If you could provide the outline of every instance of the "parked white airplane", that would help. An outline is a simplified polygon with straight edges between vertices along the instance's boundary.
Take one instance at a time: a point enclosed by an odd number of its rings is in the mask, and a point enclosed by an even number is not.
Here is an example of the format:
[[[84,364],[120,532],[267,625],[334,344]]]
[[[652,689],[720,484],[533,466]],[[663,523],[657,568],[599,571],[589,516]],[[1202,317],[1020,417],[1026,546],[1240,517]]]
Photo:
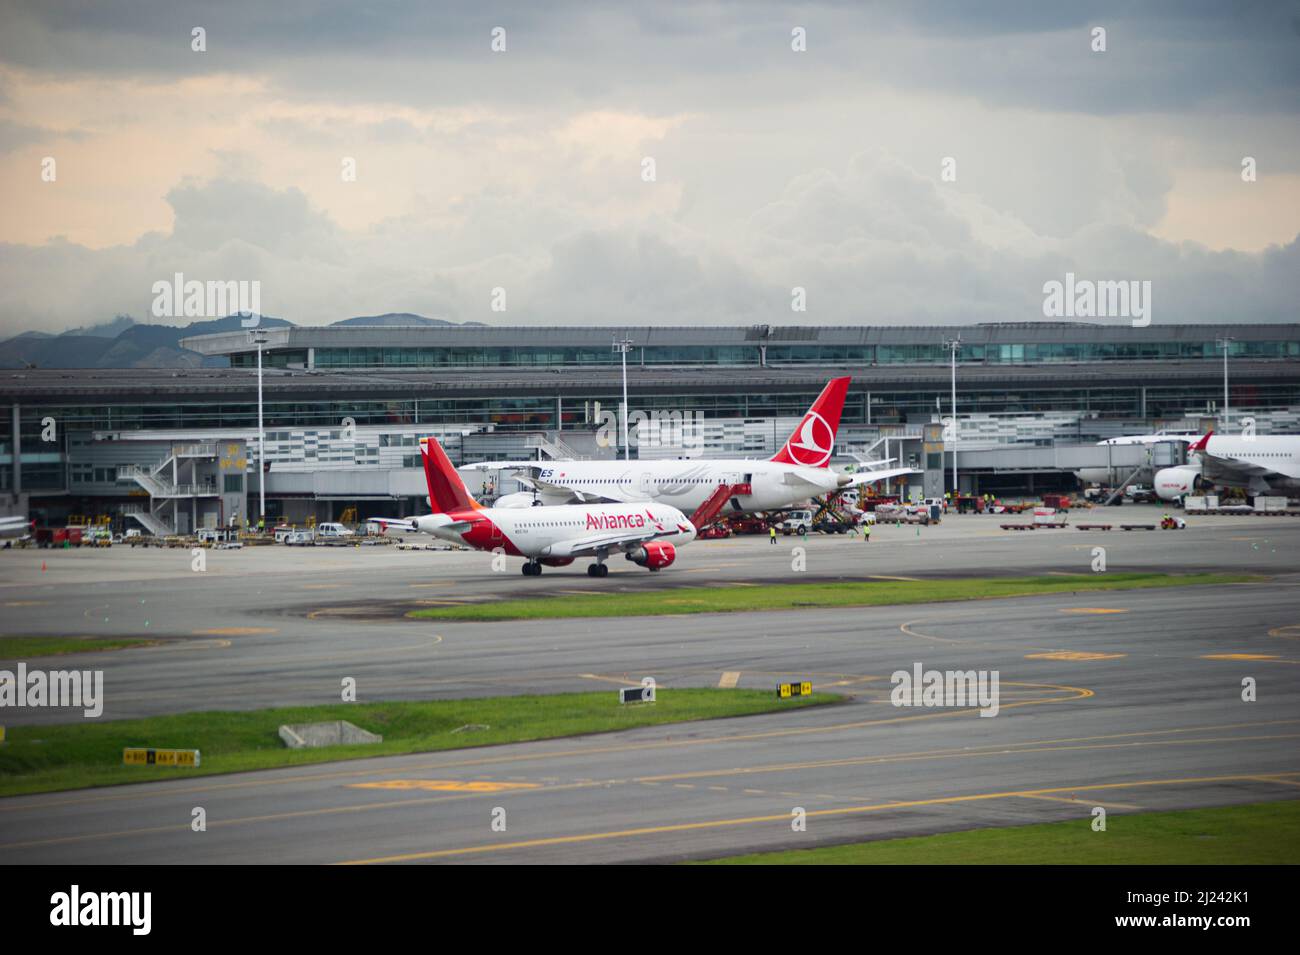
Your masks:
[[[655,572],[674,563],[677,547],[694,540],[697,528],[675,507],[643,502],[635,504],[594,504],[506,508],[480,506],[472,497],[436,439],[427,437],[421,443],[432,514],[405,520],[371,518],[373,522],[426,533],[451,542],[486,551],[500,550],[505,554],[524,557],[523,574],[539,576],[543,565],[565,566],[582,557],[595,558],[587,571],[590,577],[608,576],[607,558],[621,552],[630,561]]]
[[[1288,494],[1300,490],[1300,435],[1247,436],[1215,435],[1211,433],[1189,447],[1189,464],[1159,470],[1155,475],[1154,486],[1158,496],[1166,500],[1177,500],[1194,493],[1199,484],[1245,488],[1252,494]]]
[[[0,517],[0,540],[10,541],[17,539],[21,540],[29,536],[32,531],[33,522],[26,517],[18,515]]]
[[[733,512],[762,511],[792,506],[815,496],[916,472],[913,468],[890,468],[843,474],[828,468],[850,378],[840,377],[829,382],[779,452],[769,460],[741,459],[556,461],[493,461],[467,465],[468,469],[524,472],[516,480],[533,490],[506,495],[497,501],[497,508],[528,507],[535,504],[554,505],[578,502],[623,502],[652,501],[675,506],[686,514],[696,514],[709,501],[710,518],[728,503]]]

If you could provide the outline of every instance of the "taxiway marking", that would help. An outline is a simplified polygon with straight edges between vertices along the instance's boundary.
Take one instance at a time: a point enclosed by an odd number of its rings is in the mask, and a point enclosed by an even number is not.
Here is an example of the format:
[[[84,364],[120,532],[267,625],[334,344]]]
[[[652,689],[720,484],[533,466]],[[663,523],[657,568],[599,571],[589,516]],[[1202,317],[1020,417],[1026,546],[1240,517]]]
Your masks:
[[[513,790],[541,788],[539,783],[517,783],[475,780],[471,781],[451,780],[412,780],[400,779],[393,780],[365,782],[348,784],[350,788],[367,788],[389,790],[414,790],[483,793],[492,793]]]
[[[740,826],[766,822],[789,822],[789,813],[743,817],[560,836],[506,843],[487,844],[344,861],[340,864],[356,865],[414,861],[546,846],[581,843],[639,836]],[[853,815],[900,809],[1042,795],[1174,785],[1185,785],[1252,780],[1250,775],[1149,780],[1067,787],[985,793],[918,800],[895,801],[866,805],[807,811],[807,817],[827,817]],[[1278,776],[1300,775],[1295,771]]]

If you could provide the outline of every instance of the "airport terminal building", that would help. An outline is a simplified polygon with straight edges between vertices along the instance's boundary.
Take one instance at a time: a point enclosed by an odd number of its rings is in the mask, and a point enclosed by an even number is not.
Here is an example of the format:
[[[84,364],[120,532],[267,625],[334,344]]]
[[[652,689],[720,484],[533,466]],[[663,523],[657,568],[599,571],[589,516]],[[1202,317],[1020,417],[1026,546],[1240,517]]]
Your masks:
[[[526,457],[613,457],[617,449],[598,439],[599,424],[622,400],[622,356],[611,343],[626,341],[629,405],[634,413],[684,413],[695,430],[689,443],[652,421],[641,422],[633,455],[766,457],[773,453],[829,378],[853,376],[836,449],[840,463],[887,455],[940,475],[954,450],[922,446],[922,428],[950,414],[951,355],[944,342],[960,338],[956,374],[958,425],[956,447],[963,488],[1008,490],[1064,477],[1055,449],[1093,445],[1103,437],[1195,426],[1223,415],[1225,338],[1231,417],[1250,415],[1261,433],[1295,430],[1300,421],[1300,324],[1126,326],[1047,321],[954,327],[812,326],[629,327],[345,326],[261,328],[266,511],[271,520],[331,519],[349,506],[394,517],[424,509],[417,439],[436,434],[457,463]],[[186,530],[255,515],[257,506],[258,347],[244,331],[188,338],[183,345],[206,356],[229,357],[229,369],[17,370],[0,372],[0,493],[13,507],[51,515],[129,513],[151,530]]]

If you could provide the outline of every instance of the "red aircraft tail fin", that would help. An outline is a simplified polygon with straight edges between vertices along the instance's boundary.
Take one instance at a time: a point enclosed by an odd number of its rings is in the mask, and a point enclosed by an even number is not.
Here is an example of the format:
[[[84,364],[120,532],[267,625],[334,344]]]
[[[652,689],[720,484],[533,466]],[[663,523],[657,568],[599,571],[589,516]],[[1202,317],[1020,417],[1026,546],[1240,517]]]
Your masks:
[[[421,450],[429,493],[430,506],[433,513],[443,513],[480,506],[472,497],[444,451],[434,437],[421,438]]]
[[[830,380],[784,445],[770,460],[775,463],[812,467],[827,467],[830,460],[848,388],[851,377],[841,377]]]

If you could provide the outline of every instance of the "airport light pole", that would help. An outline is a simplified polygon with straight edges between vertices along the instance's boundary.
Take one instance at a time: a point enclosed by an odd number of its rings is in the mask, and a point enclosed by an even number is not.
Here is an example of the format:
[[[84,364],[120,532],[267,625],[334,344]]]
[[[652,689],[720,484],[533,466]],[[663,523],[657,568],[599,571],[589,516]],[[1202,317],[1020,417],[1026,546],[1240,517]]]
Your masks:
[[[943,346],[951,352],[951,404],[952,426],[952,451],[953,455],[952,472],[952,490],[954,498],[958,495],[958,480],[957,447],[958,434],[956,400],[956,366],[957,354],[961,347],[961,340],[959,336],[952,339],[945,339]]]
[[[1228,361],[1231,344],[1237,339],[1229,336],[1224,336],[1216,339],[1216,344],[1223,349],[1223,380],[1224,384],[1223,409],[1223,419],[1221,427],[1225,430],[1228,426],[1229,402],[1229,382]]]
[[[628,435],[628,396],[626,358],[628,352],[632,350],[633,344],[632,340],[614,340],[612,350],[621,352],[622,368],[622,389],[623,397],[620,411],[622,438],[624,453],[624,460],[630,460],[630,453]]]
[[[263,377],[262,346],[267,342],[268,338],[266,331],[262,329],[257,329],[249,332],[250,342],[257,345],[258,399],[258,460],[259,482],[259,520],[264,523],[265,517],[265,482],[264,449],[263,392]]]

